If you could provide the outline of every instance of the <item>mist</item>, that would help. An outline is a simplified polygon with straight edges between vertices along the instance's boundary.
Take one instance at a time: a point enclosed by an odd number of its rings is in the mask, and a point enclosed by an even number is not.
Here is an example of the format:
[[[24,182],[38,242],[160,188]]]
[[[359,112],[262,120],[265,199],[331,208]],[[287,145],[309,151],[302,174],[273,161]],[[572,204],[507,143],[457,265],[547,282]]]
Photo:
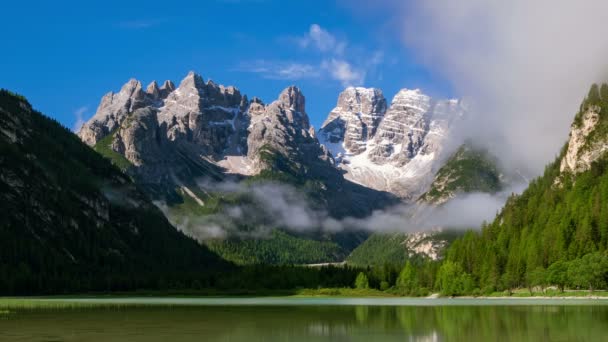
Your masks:
[[[297,233],[312,233],[316,232],[337,233],[347,231],[361,231],[391,233],[407,233],[434,230],[438,228],[461,229],[476,229],[485,221],[491,221],[501,208],[509,195],[514,192],[520,192],[526,185],[522,184],[497,194],[473,193],[460,195],[441,206],[414,204],[400,204],[381,210],[376,210],[366,218],[346,217],[338,219],[334,218],[325,210],[311,203],[301,191],[289,185],[273,182],[249,184],[226,181],[219,183],[201,181],[198,186],[208,193],[215,193],[228,198],[239,198],[231,204],[227,203],[217,212],[209,215],[195,216],[172,215],[172,209],[164,203],[159,202],[155,203],[180,231],[200,241],[230,237],[251,238],[267,238],[273,230],[278,228]]]
[[[450,83],[456,95],[465,99],[470,105],[469,119],[462,128],[462,134],[487,147],[506,165],[519,170],[528,177],[539,175],[547,163],[552,161],[568,138],[569,126],[591,84],[607,80],[608,40],[604,37],[608,29],[608,1],[602,0],[569,1],[565,0],[522,0],[504,1],[468,0],[402,1],[385,0],[380,2],[384,9],[382,14],[394,23],[395,33],[416,59],[430,70]],[[357,0],[353,6],[371,6]]]

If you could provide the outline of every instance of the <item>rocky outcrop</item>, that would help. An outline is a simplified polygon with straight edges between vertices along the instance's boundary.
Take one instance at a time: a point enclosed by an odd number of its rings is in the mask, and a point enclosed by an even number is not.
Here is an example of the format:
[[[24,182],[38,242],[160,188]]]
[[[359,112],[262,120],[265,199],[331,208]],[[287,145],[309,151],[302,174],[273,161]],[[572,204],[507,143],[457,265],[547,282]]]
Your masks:
[[[560,166],[560,172],[564,173],[569,172],[575,174],[583,172],[591,168],[591,164],[602,156],[608,151],[608,143],[603,139],[590,139],[600,122],[600,115],[602,107],[594,105],[586,109],[581,115],[580,121],[575,121],[572,126],[566,152],[561,161]]]
[[[379,190],[392,192],[405,199],[414,199],[428,188],[433,176],[440,166],[447,135],[452,122],[463,115],[464,109],[458,100],[447,100],[435,101],[420,91],[403,89],[394,98],[388,108],[381,92],[376,89],[348,88],[340,96],[336,108],[332,110],[318,134],[320,141],[331,151],[337,166],[346,172],[345,177],[360,184]]]
[[[161,146],[166,142],[166,136],[164,130],[158,125],[156,110],[152,108],[148,107],[136,110],[121,126],[118,130],[112,143],[112,149],[126,157],[134,166],[139,167],[145,164],[157,163],[160,157],[162,157]]]

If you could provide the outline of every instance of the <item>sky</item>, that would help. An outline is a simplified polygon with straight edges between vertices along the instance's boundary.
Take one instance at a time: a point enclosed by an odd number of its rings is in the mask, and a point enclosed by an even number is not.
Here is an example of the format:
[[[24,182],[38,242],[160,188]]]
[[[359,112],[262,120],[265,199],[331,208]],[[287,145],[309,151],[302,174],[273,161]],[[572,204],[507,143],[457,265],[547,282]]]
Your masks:
[[[340,92],[348,85],[381,88],[389,102],[400,88],[418,88],[435,98],[464,98],[469,108],[468,119],[458,133],[490,149],[508,168],[520,170],[529,178],[541,174],[545,165],[553,160],[567,139],[570,124],[591,83],[608,80],[608,41],[603,33],[608,31],[608,0],[522,0],[500,1],[474,0],[294,0],[116,1],[23,1],[6,2],[0,12],[0,28],[4,33],[0,58],[0,86],[25,95],[36,108],[71,128],[92,116],[102,96],[109,91],[116,91],[132,77],[146,85],[153,80],[160,82],[169,79],[177,83],[191,70],[220,84],[236,86],[245,94],[271,103],[286,86],[299,85],[307,99],[307,111],[317,129],[335,105]]]
[[[109,91],[116,91],[131,78],[139,79],[145,87],[151,80],[163,81],[169,78],[177,84],[191,70],[217,83],[235,86],[250,97],[257,96],[268,102],[274,101],[283,88],[292,85],[300,86],[307,99],[307,111],[317,129],[335,105],[340,92],[347,86],[380,87],[389,102],[400,88],[420,88],[431,95],[445,97],[454,95],[448,82],[433,73],[433,69],[419,62],[402,41],[397,18],[388,18],[385,10],[361,10],[365,7],[353,1],[212,0],[198,1],[107,1],[13,1],[5,3],[0,14],[0,29],[5,32],[0,60],[0,86],[26,96],[35,108],[56,119],[69,128],[74,128],[93,115],[102,96]]]

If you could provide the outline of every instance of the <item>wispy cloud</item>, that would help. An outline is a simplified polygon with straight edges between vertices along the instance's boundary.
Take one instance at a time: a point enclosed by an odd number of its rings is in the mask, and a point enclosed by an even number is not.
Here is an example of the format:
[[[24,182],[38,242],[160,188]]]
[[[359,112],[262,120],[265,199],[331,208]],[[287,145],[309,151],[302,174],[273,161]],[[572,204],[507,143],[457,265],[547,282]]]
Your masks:
[[[268,2],[268,0],[214,0],[219,3],[232,4],[241,4],[254,3],[256,4],[261,3]]]
[[[134,19],[132,20],[127,20],[119,22],[116,25],[118,28],[125,29],[137,30],[146,29],[160,25],[168,20],[164,19]]]
[[[327,52],[339,55],[343,53],[347,45],[346,41],[340,41],[333,35],[321,27],[317,24],[312,24],[309,29],[309,31],[305,36],[296,38],[296,40],[301,48],[307,48],[312,46],[322,52]]]
[[[88,112],[88,106],[84,106],[79,108],[74,111],[75,121],[72,130],[75,132],[79,131],[85,122],[84,118],[86,113]]]
[[[410,205],[402,204],[376,211],[366,218],[347,217],[339,219],[334,218],[326,211],[315,206],[298,190],[288,185],[274,182],[249,184],[227,181],[216,183],[206,180],[199,180],[198,185],[201,190],[227,194],[241,198],[238,204],[224,207],[212,215],[193,217],[188,220],[176,220],[168,206],[161,202],[154,203],[160,208],[179,230],[200,241],[212,238],[222,238],[230,236],[239,236],[245,238],[257,238],[266,237],[273,229],[282,228],[295,232],[322,231],[335,233],[342,231],[397,232],[415,232],[431,230],[441,227],[455,229],[467,229],[480,226],[483,221],[488,221],[494,218],[508,196],[514,191],[521,192],[521,185],[495,195],[480,193],[464,194],[441,207]],[[253,230],[242,231],[243,226],[255,227]]]
[[[245,62],[240,64],[236,69],[238,71],[260,74],[263,78],[283,80],[297,80],[315,78],[321,77],[320,76],[319,68],[309,64],[295,62],[283,61],[258,60],[251,62]]]
[[[349,63],[344,60],[342,60],[331,58],[333,59],[322,61],[321,68],[328,71],[332,79],[340,81],[343,86],[359,85],[364,83],[365,77],[365,71],[360,69],[356,69]]]
[[[289,42],[285,46],[290,46],[298,51],[312,52],[314,56],[308,60],[285,61],[281,60],[259,60],[241,63],[236,71],[256,73],[267,79],[299,80],[306,79],[325,79],[337,81],[344,87],[363,85],[369,71],[374,69],[384,61],[384,53],[380,51],[375,51],[371,54],[366,53],[367,49],[351,48],[346,40],[339,38],[318,24],[312,24],[307,32],[300,36],[283,37],[279,39],[282,43]]]

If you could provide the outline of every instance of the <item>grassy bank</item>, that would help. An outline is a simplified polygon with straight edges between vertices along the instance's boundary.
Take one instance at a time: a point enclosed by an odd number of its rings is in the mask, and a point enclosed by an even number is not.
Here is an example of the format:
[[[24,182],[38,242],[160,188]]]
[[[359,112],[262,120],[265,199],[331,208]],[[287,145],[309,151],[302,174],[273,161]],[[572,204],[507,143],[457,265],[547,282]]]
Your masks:
[[[364,289],[342,288],[321,288],[319,289],[303,289],[296,291],[295,296],[304,297],[396,297],[395,295],[390,293],[374,289]]]
[[[582,298],[587,297],[608,297],[608,291],[597,291],[589,292],[591,291],[568,290],[562,292],[558,290],[548,289],[544,292],[538,291],[533,291],[531,294],[530,291],[526,289],[516,289],[510,295],[507,291],[500,292],[496,292],[483,296],[486,297],[516,297],[521,298],[548,297],[555,298],[574,297],[578,297]]]
[[[0,317],[8,315],[13,312],[45,309],[52,310],[101,308],[115,309],[125,308],[158,306],[175,306],[170,303],[146,303],[120,302],[121,297],[125,299],[146,297],[155,298],[186,298],[251,297],[291,297],[300,298],[313,297],[376,298],[399,298],[399,295],[389,292],[372,289],[330,288],[321,288],[317,289],[303,289],[288,291],[236,291],[232,292],[206,291],[170,293],[164,292],[138,292],[103,294],[92,294],[68,296],[28,297],[21,298],[13,297],[0,297]],[[528,298],[532,299],[537,298],[573,299],[578,298],[583,299],[608,298],[608,291],[570,291],[562,292],[550,289],[544,292],[536,292],[532,294],[528,291],[522,289],[514,291],[511,295],[505,292],[497,292],[482,296],[464,296],[459,298],[474,298],[485,299],[500,298],[509,299]],[[118,301],[111,302],[95,301],[79,301],[83,299],[117,299]]]

